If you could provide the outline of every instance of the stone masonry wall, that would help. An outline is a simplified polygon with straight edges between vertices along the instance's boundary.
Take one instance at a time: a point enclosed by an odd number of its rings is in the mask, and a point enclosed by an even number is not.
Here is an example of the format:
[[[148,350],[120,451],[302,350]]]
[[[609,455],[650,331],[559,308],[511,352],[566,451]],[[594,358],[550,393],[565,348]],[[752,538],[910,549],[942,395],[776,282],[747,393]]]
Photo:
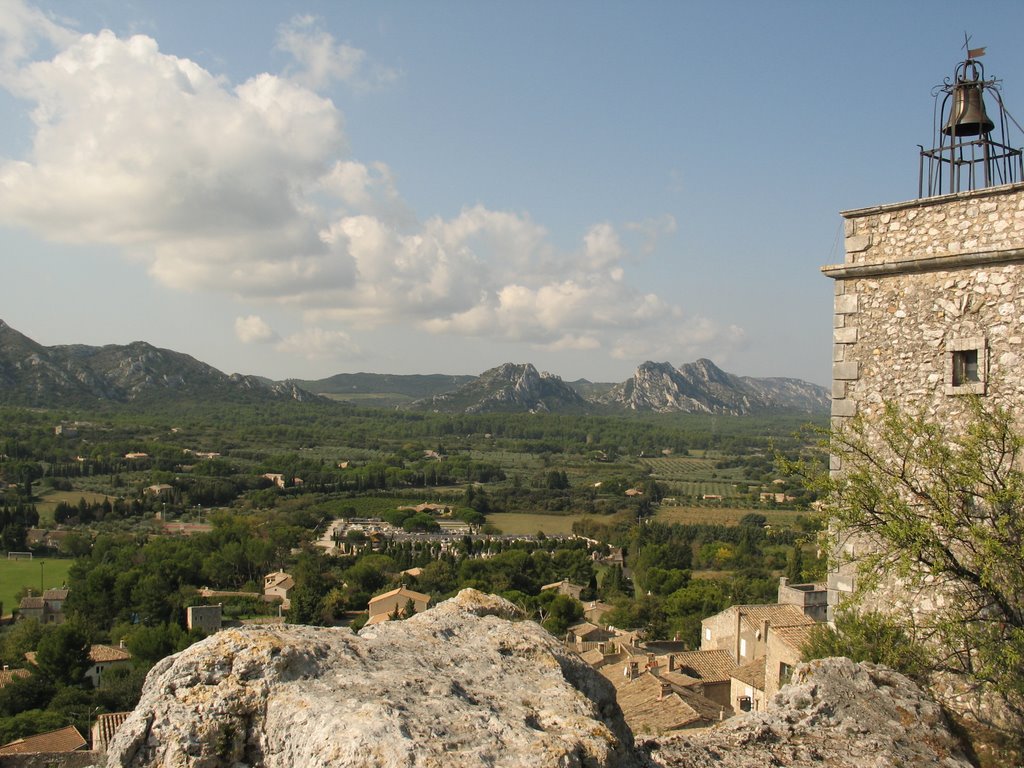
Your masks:
[[[875,415],[887,400],[907,408],[925,407],[931,415],[953,421],[964,408],[960,393],[977,392],[1009,406],[1024,405],[1024,378],[1019,369],[1024,356],[1024,185],[1015,185],[846,212],[846,256],[844,264],[822,268],[825,274],[835,279],[832,417],[843,420],[856,414]],[[982,382],[969,387],[951,387],[953,352],[976,348]],[[833,470],[842,467],[838,459],[833,459]]]
[[[847,253],[843,264],[824,267],[822,272],[835,280],[832,415],[836,427],[857,414],[870,419],[881,414],[886,403],[893,403],[908,412],[923,410],[929,419],[956,428],[967,411],[968,395],[977,394],[1020,415],[1024,410],[1024,183],[844,212]],[[953,597],[946,590],[927,584],[913,590],[895,576],[877,585],[862,601],[864,607],[925,616]],[[844,593],[857,592],[855,558],[872,547],[872,542],[834,531],[848,561],[828,575],[830,617]],[[832,472],[842,473],[842,456],[831,457]],[[963,366],[976,363],[968,376]]]
[[[846,264],[875,264],[897,260],[947,256],[1018,248],[1024,240],[1024,185],[1019,184],[991,188],[844,212],[846,242]]]

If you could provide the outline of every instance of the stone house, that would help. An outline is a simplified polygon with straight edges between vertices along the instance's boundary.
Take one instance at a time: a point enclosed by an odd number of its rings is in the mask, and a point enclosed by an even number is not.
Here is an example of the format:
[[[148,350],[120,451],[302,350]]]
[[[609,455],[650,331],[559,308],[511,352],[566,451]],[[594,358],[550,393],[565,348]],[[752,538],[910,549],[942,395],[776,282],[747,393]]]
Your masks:
[[[29,670],[17,668],[11,669],[7,664],[0,671],[0,688],[6,687],[16,679],[22,679],[30,676],[32,674]]]
[[[611,666],[598,670],[611,681],[616,689],[616,700],[628,725],[637,734],[663,734],[673,731],[707,727],[721,721],[725,716],[723,708],[687,689],[679,687],[647,670],[635,675],[615,675]],[[606,674],[605,670],[612,670],[612,674]]]
[[[729,652],[719,649],[688,651],[668,655],[665,661],[663,675],[667,677],[674,675],[684,676],[698,683],[701,694],[706,698],[723,707],[734,708],[734,700],[731,695],[731,682],[732,674],[737,666]]]
[[[566,579],[561,580],[561,581],[545,585],[541,587],[541,591],[550,590],[555,590],[560,594],[568,596],[573,598],[579,601],[584,587],[579,585],[574,584]]]
[[[223,607],[221,603],[216,605],[190,606],[186,609],[186,625],[189,630],[198,629],[208,635],[220,630],[223,623]]]
[[[90,646],[88,657],[90,665],[85,672],[84,677],[90,681],[94,688],[99,686],[104,672],[114,667],[126,667],[132,658],[132,654],[124,647],[122,642],[121,646],[115,646],[96,644]],[[32,665],[36,665],[36,651],[25,652],[25,659]]]
[[[87,670],[85,675],[92,683],[94,687],[99,687],[103,674],[108,670],[115,667],[123,667],[129,665],[133,655],[123,646],[91,645],[89,653],[90,666]]]
[[[765,665],[763,657],[737,667],[730,676],[730,699],[734,704],[737,712],[764,711],[766,698]]]
[[[22,599],[19,606],[19,619],[34,619],[41,624],[61,624],[64,620],[63,605],[69,593],[69,589],[63,588],[46,589],[41,596],[27,596]]]
[[[366,624],[370,625],[389,620],[394,616],[402,614],[411,602],[415,613],[420,613],[429,607],[430,595],[417,592],[409,589],[403,585],[398,588],[374,597],[369,601],[368,608],[369,618]]]
[[[290,607],[289,591],[294,588],[294,580],[292,576],[282,571],[278,571],[266,575],[264,578],[264,597],[281,600],[281,608],[287,611]]]
[[[767,655],[767,640],[770,627],[813,626],[815,622],[804,614],[801,608],[788,604],[768,604],[764,605],[734,605],[702,621],[701,650],[725,650],[736,665],[742,665]]]
[[[791,604],[801,608],[805,615],[817,622],[823,622],[827,620],[828,595],[827,584],[819,583],[789,584],[787,577],[780,577],[777,602],[781,604]]]

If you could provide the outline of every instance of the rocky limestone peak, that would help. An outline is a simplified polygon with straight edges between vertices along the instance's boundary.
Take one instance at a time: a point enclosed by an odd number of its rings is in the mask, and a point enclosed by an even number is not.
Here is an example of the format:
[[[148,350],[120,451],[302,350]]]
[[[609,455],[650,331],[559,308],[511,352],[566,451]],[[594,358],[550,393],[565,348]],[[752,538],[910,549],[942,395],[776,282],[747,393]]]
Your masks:
[[[692,363],[681,366],[677,369],[685,375],[689,375],[704,382],[712,382],[725,385],[732,384],[732,377],[707,358],[700,358]]]

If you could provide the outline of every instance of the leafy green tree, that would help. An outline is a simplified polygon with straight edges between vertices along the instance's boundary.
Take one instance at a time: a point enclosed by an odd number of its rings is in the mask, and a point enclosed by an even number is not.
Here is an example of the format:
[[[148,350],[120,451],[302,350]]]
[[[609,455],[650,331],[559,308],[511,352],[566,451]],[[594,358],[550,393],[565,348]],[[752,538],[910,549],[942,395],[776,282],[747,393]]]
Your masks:
[[[150,666],[187,645],[186,632],[177,624],[170,624],[164,623],[153,626],[139,626],[128,634],[126,638],[126,644],[137,663]]]
[[[1010,412],[966,397],[956,405],[964,407],[965,427],[958,429],[934,422],[923,413],[910,416],[890,404],[877,422],[858,418],[831,433],[831,451],[842,456],[842,476],[832,477],[823,472],[816,477],[829,523],[844,534],[874,543],[869,552],[858,552],[859,589],[863,592],[896,576],[910,587],[944,591],[945,597],[933,610],[918,612],[911,627],[909,619],[893,616],[912,639],[925,634],[938,652],[931,659],[938,670],[960,675],[968,684],[985,686],[1001,694],[1006,704],[1024,716],[1024,559],[1020,545],[1024,538],[1024,439],[1015,429]],[[846,551],[835,546],[833,562],[842,563]]]
[[[54,686],[37,674],[26,677],[14,677],[11,682],[0,689],[0,717],[11,717],[25,711],[33,709],[45,709],[55,692]]]
[[[931,667],[932,661],[925,646],[914,640],[900,624],[891,617],[878,612],[861,612],[850,609],[840,611],[836,616],[834,629],[827,624],[816,624],[802,650],[804,661],[833,656],[844,656],[856,661],[867,661],[885,665],[920,680]]]
[[[801,583],[803,578],[804,564],[802,546],[798,543],[793,545],[787,555],[786,576],[790,583]]]
[[[578,622],[583,617],[583,608],[581,603],[571,597],[561,594],[555,594],[546,607],[546,616],[541,624],[551,633],[560,638],[564,636],[568,627]]]
[[[43,630],[39,622],[35,619],[23,619],[18,621],[2,635],[2,657],[5,664],[14,667],[24,666],[25,654],[35,649],[42,636]]]
[[[0,742],[5,743],[37,734],[59,729],[67,725],[67,719],[64,714],[47,710],[33,709],[24,711],[12,717],[0,719]]]
[[[81,685],[89,664],[89,655],[90,643],[87,634],[76,622],[68,621],[46,630],[39,641],[36,651],[36,664],[40,673],[45,679],[61,685]]]

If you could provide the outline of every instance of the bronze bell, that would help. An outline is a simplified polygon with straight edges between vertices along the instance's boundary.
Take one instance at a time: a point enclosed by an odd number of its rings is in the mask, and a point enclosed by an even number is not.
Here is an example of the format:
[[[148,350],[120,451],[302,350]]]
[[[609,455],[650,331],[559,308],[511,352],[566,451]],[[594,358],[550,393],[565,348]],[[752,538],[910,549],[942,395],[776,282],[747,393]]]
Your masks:
[[[961,81],[955,86],[953,94],[953,104],[947,121],[941,132],[948,136],[972,136],[986,134],[993,130],[994,124],[985,111],[981,85],[976,82],[965,82]]]

